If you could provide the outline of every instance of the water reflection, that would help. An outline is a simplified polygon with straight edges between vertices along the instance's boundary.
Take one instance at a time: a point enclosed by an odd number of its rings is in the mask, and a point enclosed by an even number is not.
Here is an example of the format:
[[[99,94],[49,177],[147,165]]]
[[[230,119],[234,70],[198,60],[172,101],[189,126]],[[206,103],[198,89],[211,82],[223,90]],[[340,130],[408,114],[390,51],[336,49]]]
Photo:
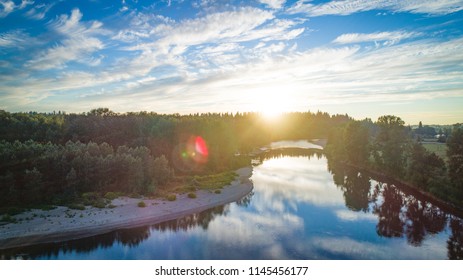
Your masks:
[[[447,225],[450,215],[446,213],[428,201],[418,199],[412,194],[405,193],[399,188],[391,184],[383,183],[374,180],[369,176],[353,168],[336,163],[329,162],[329,167],[334,181],[344,193],[345,202],[347,207],[352,210],[357,211],[372,212],[377,218],[376,231],[379,236],[390,238],[399,238],[405,236],[408,243],[413,246],[421,246],[427,235],[434,235],[443,232]],[[369,186],[373,183],[373,187]]]
[[[450,238],[447,242],[448,254],[448,258],[454,260],[462,260],[463,258],[463,223],[461,219],[458,219],[452,218],[450,222],[451,234]]]
[[[260,154],[261,164],[254,167],[252,178],[255,190],[239,201],[161,224],[114,232],[80,240],[1,251],[0,258],[93,259],[309,259],[463,259],[463,223],[460,218],[442,210],[434,204],[403,189],[355,169],[328,161],[318,150],[280,149]]]
[[[229,210],[229,205],[221,205],[208,210],[195,214],[185,216],[176,220],[164,222],[153,226],[153,228],[161,232],[170,231],[188,231],[188,230],[196,227],[200,227],[205,230],[207,230],[211,221],[215,219],[215,217],[222,215],[226,215]]]
[[[0,251],[0,259],[36,259],[40,258],[55,259],[60,255],[86,253],[105,248],[109,248],[116,244],[122,244],[131,247],[135,247],[150,237],[150,228],[147,226],[120,230],[109,233],[71,241],[36,245],[5,250]]]

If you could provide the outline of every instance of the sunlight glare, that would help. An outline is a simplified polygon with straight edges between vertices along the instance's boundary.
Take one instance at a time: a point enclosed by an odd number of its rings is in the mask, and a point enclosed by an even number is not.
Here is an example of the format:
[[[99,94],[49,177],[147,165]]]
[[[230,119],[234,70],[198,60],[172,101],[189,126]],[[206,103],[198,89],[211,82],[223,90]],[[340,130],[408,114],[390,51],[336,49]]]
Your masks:
[[[291,111],[291,99],[287,88],[277,87],[267,87],[259,89],[258,99],[254,100],[255,106],[258,112],[267,120],[271,121],[278,120],[283,113]]]

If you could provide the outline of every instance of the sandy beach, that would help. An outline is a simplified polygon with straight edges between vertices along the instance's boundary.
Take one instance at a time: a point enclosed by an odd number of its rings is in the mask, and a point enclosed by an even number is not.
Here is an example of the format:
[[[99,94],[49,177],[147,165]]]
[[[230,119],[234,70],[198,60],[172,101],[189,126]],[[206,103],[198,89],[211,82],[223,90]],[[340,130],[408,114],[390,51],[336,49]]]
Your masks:
[[[34,209],[15,216],[19,222],[0,225],[0,249],[4,249],[35,244],[71,240],[105,233],[120,229],[154,224],[182,217],[186,215],[203,211],[210,208],[239,200],[250,192],[253,187],[252,183],[249,179],[252,173],[252,167],[246,167],[236,171],[239,176],[230,185],[223,187],[220,194],[202,190],[196,192],[197,198],[190,198],[185,194],[177,195],[177,200],[171,201],[160,199],[150,199],[121,197],[111,201],[115,208],[107,208],[101,209],[87,206],[85,210],[74,210],[60,206],[55,209],[47,211]],[[138,207],[139,201],[144,201],[147,207]]]

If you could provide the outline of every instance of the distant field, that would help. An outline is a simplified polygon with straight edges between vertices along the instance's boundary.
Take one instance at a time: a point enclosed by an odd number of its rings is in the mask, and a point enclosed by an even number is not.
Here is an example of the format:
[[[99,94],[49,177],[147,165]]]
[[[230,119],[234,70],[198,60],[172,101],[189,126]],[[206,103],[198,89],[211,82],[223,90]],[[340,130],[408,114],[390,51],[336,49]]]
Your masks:
[[[433,152],[435,153],[445,161],[447,161],[447,146],[445,143],[431,142],[422,142],[422,144],[428,151]]]

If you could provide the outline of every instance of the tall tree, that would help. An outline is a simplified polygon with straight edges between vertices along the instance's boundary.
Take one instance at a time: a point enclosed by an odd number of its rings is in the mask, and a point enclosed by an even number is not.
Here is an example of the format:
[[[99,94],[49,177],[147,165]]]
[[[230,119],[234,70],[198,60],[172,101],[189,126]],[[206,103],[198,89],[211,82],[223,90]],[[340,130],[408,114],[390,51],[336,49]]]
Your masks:
[[[447,141],[448,151],[447,149],[448,162],[449,176],[456,193],[457,198],[461,200],[463,199],[463,129],[461,125],[455,125],[451,134]]]
[[[379,126],[380,130],[376,138],[376,147],[377,151],[375,159],[380,168],[382,168],[387,172],[391,173],[398,177],[402,177],[404,175],[405,167],[405,161],[404,152],[407,140],[405,127],[404,126],[404,122],[400,117],[389,115],[378,117],[377,125]]]
[[[367,128],[363,126],[361,122],[352,121],[348,123],[345,129],[343,137],[344,137],[345,152],[347,157],[347,161],[354,164],[359,165],[364,165],[368,161],[369,155],[369,139],[368,132]]]

